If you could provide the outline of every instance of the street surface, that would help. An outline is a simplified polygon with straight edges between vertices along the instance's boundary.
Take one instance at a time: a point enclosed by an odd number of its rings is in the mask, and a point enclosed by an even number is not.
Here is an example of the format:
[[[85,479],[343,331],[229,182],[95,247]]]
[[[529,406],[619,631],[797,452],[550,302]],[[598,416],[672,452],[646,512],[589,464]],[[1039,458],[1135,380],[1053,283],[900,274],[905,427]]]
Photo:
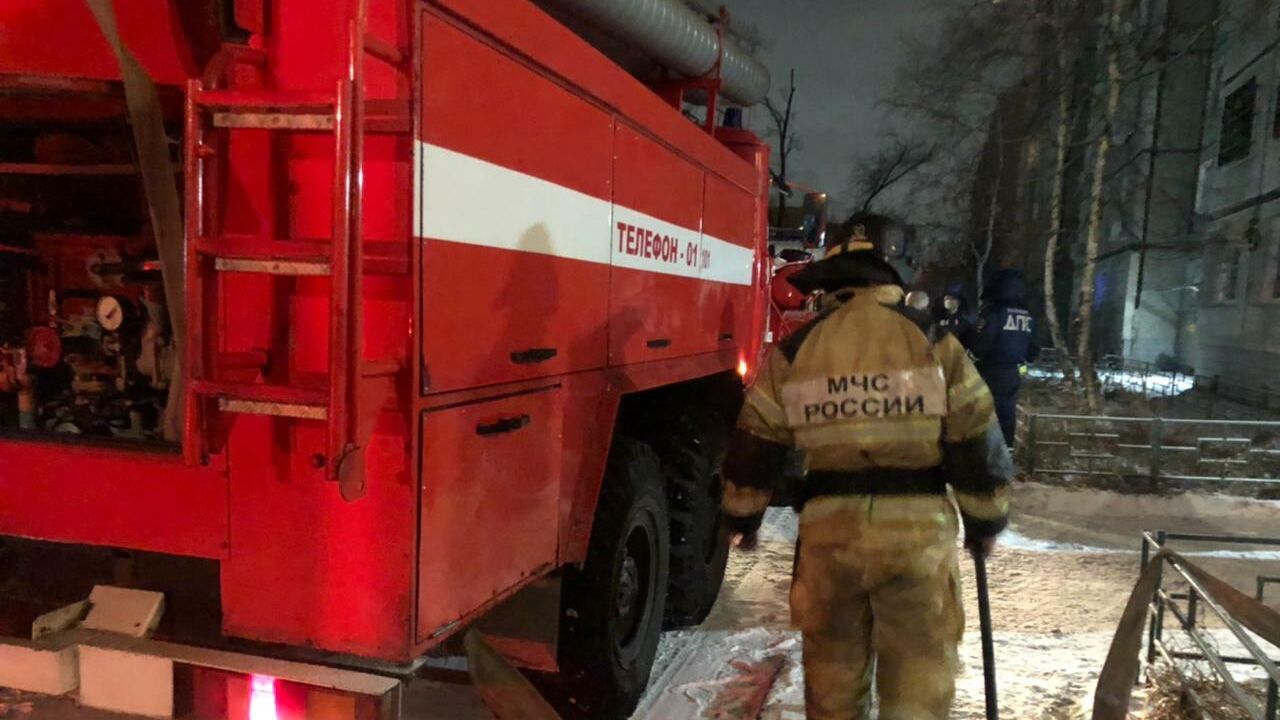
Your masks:
[[[1277,534],[1280,503],[1210,496],[1153,497],[1022,484],[1016,494],[1017,519],[989,564],[1002,718],[1009,720],[1062,720],[1088,717],[1092,690],[1138,568],[1139,531],[1144,528],[1201,532]],[[804,717],[800,636],[789,628],[788,596],[797,518],[790,510],[771,510],[755,553],[733,553],[720,599],[707,621],[697,629],[668,633],[662,640],[650,690],[635,716],[636,720],[749,720],[759,706],[761,720],[800,720]],[[423,680],[413,682],[405,699],[405,720],[488,720],[492,718],[466,686]],[[1208,546],[1184,548],[1208,569],[1251,593],[1256,574],[1280,574],[1280,551]],[[962,563],[968,621],[962,656],[963,665],[953,719],[982,717],[983,691],[981,658],[971,565]],[[0,718],[33,718],[37,720],[106,720],[123,716],[83,710],[69,700],[0,693]]]
[[[1014,720],[1059,720],[1089,717],[1093,689],[1126,599],[1137,577],[1141,529],[1277,535],[1280,503],[1188,495],[1166,498],[1021,485],[1015,498],[1017,519],[989,564],[1002,719]],[[803,688],[799,635],[788,628],[788,590],[797,518],[789,511],[775,510],[770,513],[755,554],[734,553],[719,602],[706,623],[698,629],[664,636],[652,689],[636,716],[644,720],[749,717],[743,711],[760,692],[768,693],[761,720],[803,720]],[[982,663],[971,563],[962,564],[968,630],[961,650],[962,666],[953,719],[982,718],[984,704]],[[1280,571],[1280,552],[1209,546],[1185,548],[1207,569],[1251,592],[1256,574]]]

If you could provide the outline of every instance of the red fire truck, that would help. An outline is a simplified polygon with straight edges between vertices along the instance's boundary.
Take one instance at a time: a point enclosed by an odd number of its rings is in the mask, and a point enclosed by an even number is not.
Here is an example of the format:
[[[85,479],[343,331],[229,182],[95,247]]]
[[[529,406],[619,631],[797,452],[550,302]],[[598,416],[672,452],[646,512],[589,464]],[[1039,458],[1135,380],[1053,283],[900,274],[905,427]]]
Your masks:
[[[0,4],[0,496],[1,574],[36,569],[81,593],[104,578],[95,558],[134,558],[133,583],[171,592],[170,614],[211,606],[221,636],[406,663],[531,591],[548,589],[559,599],[521,628],[551,628],[548,639],[494,631],[495,645],[571,681],[578,710],[596,718],[625,715],[646,685],[660,628],[697,622],[708,612],[723,574],[727,541],[718,526],[718,458],[763,337],[769,268],[765,245],[768,148],[746,130],[718,125],[717,101],[750,104],[763,96],[759,67],[712,25],[674,0],[608,2],[499,0],[116,0],[22,0]],[[625,69],[560,21],[580,23],[632,51],[653,48],[659,70]],[[679,28],[635,26],[588,5],[673,7]],[[661,53],[674,39],[702,52],[689,68]],[[694,97],[707,109],[698,123],[685,116]]]

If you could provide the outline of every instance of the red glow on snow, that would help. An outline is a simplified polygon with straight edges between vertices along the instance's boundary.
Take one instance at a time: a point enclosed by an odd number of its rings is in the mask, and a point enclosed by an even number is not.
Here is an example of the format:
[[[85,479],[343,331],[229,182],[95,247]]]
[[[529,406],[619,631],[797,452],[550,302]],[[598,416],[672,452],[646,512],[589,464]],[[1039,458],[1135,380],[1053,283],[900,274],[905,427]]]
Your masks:
[[[275,679],[267,676],[252,675],[250,683],[249,720],[278,720],[275,690]]]

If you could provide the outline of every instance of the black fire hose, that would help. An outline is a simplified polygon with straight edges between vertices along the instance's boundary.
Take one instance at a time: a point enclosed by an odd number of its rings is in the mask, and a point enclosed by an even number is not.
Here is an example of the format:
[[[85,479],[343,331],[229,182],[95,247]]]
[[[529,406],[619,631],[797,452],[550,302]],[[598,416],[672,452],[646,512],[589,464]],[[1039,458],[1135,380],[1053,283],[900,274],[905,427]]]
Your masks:
[[[998,720],[998,707],[992,621],[985,557],[979,551],[973,553],[975,568],[975,577],[979,609],[983,657],[983,665],[985,685],[986,720]]]

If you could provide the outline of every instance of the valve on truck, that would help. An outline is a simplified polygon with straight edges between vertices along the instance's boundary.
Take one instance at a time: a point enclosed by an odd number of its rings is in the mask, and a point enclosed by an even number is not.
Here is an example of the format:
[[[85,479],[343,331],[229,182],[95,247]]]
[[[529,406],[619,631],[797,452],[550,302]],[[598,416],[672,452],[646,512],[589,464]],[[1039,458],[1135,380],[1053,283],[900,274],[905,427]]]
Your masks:
[[[142,282],[131,285],[111,285],[118,295],[99,289],[75,288],[50,291],[52,313],[40,323],[29,326],[20,337],[7,337],[0,346],[0,396],[7,409],[0,418],[0,427],[141,440],[154,439],[166,396],[172,343],[167,334],[162,293]]]

